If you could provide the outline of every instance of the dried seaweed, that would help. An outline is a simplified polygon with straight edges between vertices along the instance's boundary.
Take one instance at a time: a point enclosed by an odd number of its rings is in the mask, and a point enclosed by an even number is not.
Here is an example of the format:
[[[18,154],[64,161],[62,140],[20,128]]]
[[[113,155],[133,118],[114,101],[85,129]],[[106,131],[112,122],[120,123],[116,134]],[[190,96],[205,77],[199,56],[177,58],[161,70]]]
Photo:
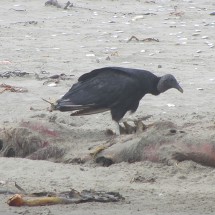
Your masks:
[[[12,23],[13,25],[18,24],[25,25],[23,26],[30,25],[37,25],[38,23],[38,22],[33,20],[31,21],[25,21]]]
[[[23,195],[17,194],[13,195],[6,203],[10,206],[42,206],[46,205],[63,204],[74,204],[90,202],[104,202],[102,203],[111,202],[117,202],[124,199],[118,192],[108,192],[100,191],[88,190],[84,190],[80,192],[74,189],[70,190],[72,191],[60,192],[62,193],[46,192],[41,192]]]
[[[59,74],[51,75],[52,76],[47,76],[47,73],[43,73],[45,72],[43,71],[42,75],[40,75],[37,73],[35,73],[35,78],[38,80],[47,80],[45,81],[44,81],[43,85],[45,85],[51,82],[52,83],[58,84],[61,80],[70,80],[72,79],[74,75],[67,75],[63,73]]]
[[[4,89],[0,91],[0,94],[6,91],[14,92],[21,93],[28,92],[28,90],[26,88],[22,87],[18,87],[5,84],[0,84],[0,88],[4,88]]]
[[[27,72],[23,72],[20,70],[16,70],[12,71],[8,71],[0,73],[0,77],[3,78],[18,77],[30,76],[28,75],[31,74]]]

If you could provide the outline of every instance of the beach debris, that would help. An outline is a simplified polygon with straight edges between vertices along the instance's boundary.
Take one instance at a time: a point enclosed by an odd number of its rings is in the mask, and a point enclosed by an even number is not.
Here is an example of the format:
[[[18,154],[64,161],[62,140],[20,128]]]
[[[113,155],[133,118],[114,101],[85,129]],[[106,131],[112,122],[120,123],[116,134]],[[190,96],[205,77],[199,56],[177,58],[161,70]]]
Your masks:
[[[151,4],[151,3],[155,4],[156,2],[152,0],[150,1],[145,1],[145,3],[147,3]]]
[[[119,56],[119,52],[117,51],[115,51],[111,53],[111,56]]]
[[[12,10],[19,12],[26,12],[27,10],[21,6],[19,5],[14,5],[14,7],[9,9]]]
[[[177,16],[182,17],[180,16],[184,15],[184,12],[180,11],[178,11],[178,7],[176,6],[174,6],[174,11],[170,13],[170,16]]]
[[[95,54],[91,53],[87,54],[86,53],[86,57],[95,57]]]
[[[5,84],[0,84],[0,88],[5,88],[2,90],[0,90],[0,94],[6,91],[15,92],[21,93],[28,92],[28,90],[26,88],[22,87],[18,87]]]
[[[124,198],[117,192],[93,191],[95,190],[84,190],[80,192],[74,189],[69,190],[71,191],[60,192],[62,193],[46,192],[41,192],[29,194],[30,195],[24,194],[26,195],[20,194],[16,194],[9,198],[7,202],[8,206],[14,206],[18,207],[23,206],[42,206],[46,205],[65,204],[76,204],[90,202],[100,202],[104,203],[111,202],[119,202],[120,200],[124,200]]]
[[[199,36],[201,34],[197,33],[193,33],[192,36]]]
[[[22,77],[27,76],[31,73],[25,72],[20,71],[22,70],[16,70],[12,71],[8,71],[0,73],[0,77],[3,78],[18,77]]]
[[[139,39],[135,36],[131,36],[131,38],[126,41],[128,42],[132,42],[130,41],[134,40],[138,42],[153,42],[151,41],[159,42],[159,40],[154,38],[151,38]]]
[[[54,6],[58,8],[63,8],[65,10],[69,8],[73,7],[73,3],[69,2],[71,1],[66,2],[63,6],[63,4],[59,4],[57,0],[49,0],[45,2],[45,6]]]
[[[105,59],[105,60],[110,61],[111,60],[110,56],[107,56]]]
[[[131,179],[130,183],[152,183],[156,182],[156,179],[153,177],[146,178],[146,177],[136,174],[136,176]]]
[[[37,25],[38,23],[38,21],[32,21],[34,20],[30,21],[24,21],[12,23],[10,23],[14,25],[15,24],[20,24],[25,26],[28,25]]]
[[[175,107],[175,105],[170,103],[168,103],[167,106],[170,107]]]
[[[49,112],[51,112],[55,110],[56,110],[56,105],[57,105],[56,101],[50,101],[43,98],[42,99],[42,100],[50,104],[51,105],[48,109]]]
[[[6,60],[2,60],[4,61],[0,61],[0,65],[4,65],[11,64],[11,62]]]
[[[215,12],[211,12],[213,13],[210,13],[210,15],[215,16]]]
[[[158,14],[147,12],[149,13],[145,13],[141,15],[137,15],[132,18],[132,21],[136,21],[142,19],[144,19],[144,16],[149,15],[156,15]]]
[[[48,85],[49,87],[53,87],[57,86],[57,85],[60,81],[60,79],[57,79],[54,83],[53,80],[50,79],[46,81],[42,84],[44,85]]]
[[[53,82],[49,84],[46,86],[52,87],[56,87],[57,85],[57,83],[55,82]]]
[[[197,90],[201,91],[205,90],[202,88],[196,88]]]
[[[42,80],[47,80],[42,84],[44,85],[48,84],[49,85],[51,84],[50,88],[51,87],[55,86],[62,80],[71,80],[74,75],[67,75],[63,73],[59,74],[51,75],[52,76],[47,76],[47,74],[50,74],[45,71],[41,71],[41,73],[42,75],[37,74],[39,73],[35,73],[35,77],[36,79],[41,81]]]
[[[132,21],[135,21],[140,19],[143,19],[145,17],[142,15],[138,15],[134,17],[133,16]]]

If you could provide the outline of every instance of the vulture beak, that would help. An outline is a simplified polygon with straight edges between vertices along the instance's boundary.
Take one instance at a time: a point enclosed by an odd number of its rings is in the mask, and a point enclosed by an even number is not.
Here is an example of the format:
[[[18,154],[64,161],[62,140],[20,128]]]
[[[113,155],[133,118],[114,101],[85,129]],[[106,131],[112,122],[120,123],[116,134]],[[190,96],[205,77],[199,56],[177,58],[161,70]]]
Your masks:
[[[183,90],[179,84],[177,82],[177,86],[176,84],[175,89],[176,89],[182,93],[183,93]]]

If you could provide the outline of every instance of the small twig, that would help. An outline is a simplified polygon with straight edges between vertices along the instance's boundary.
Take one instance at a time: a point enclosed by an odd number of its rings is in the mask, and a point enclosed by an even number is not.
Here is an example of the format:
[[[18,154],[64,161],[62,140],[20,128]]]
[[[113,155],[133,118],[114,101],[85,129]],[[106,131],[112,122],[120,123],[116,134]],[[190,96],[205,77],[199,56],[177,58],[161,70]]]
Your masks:
[[[25,194],[26,194],[26,191],[22,188],[15,182],[15,187],[19,190]]]
[[[67,10],[69,6],[70,7],[74,7],[73,6],[72,2],[71,4],[69,0],[65,5],[66,6],[64,6],[60,4],[59,4],[57,0],[47,0],[49,1],[45,2],[45,6],[54,6],[58,8],[64,8],[62,9]]]
[[[135,36],[131,36],[131,37],[127,42],[127,43],[133,40],[136,40],[138,42],[149,42],[154,41],[159,42],[159,40],[154,38],[151,38],[139,39]]]
[[[185,12],[179,11],[176,10],[178,9],[177,6],[174,6],[174,12],[171,12],[170,15],[173,16],[173,15],[176,16],[182,16],[184,13]]]
[[[65,10],[69,7],[73,7],[73,3],[72,5],[69,0],[66,4],[66,5],[63,9]]]

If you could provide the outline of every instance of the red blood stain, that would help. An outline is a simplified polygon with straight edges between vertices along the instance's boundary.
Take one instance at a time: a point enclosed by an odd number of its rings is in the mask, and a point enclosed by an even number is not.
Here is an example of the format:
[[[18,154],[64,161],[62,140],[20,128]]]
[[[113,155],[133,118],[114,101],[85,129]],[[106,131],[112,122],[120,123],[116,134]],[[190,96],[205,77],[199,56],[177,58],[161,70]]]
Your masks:
[[[26,128],[28,128],[32,130],[42,134],[42,135],[46,135],[52,137],[59,137],[59,133],[57,131],[50,129],[49,128],[45,126],[40,124],[35,124],[37,123],[33,124],[28,122],[22,122],[21,125],[22,126]]]

